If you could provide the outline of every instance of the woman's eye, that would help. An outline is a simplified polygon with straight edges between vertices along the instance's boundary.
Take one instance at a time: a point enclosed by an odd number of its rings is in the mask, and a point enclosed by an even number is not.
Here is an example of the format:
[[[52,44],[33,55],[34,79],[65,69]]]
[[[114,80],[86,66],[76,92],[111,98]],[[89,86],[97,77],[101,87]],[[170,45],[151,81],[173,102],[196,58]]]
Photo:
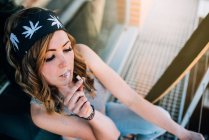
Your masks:
[[[48,62],[54,59],[55,57],[55,55],[53,55],[50,57],[45,59],[46,62]]]
[[[62,50],[65,52],[67,52],[72,51],[72,48],[70,47],[67,49]]]

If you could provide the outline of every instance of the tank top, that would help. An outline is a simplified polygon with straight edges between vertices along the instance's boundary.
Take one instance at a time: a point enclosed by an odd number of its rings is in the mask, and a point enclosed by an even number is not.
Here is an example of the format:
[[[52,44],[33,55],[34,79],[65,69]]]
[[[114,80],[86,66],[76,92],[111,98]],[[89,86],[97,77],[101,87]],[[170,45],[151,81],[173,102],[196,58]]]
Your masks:
[[[91,104],[92,105],[96,108],[95,109],[103,113],[105,113],[105,107],[106,103],[108,100],[110,96],[110,93],[102,84],[97,78],[94,78],[94,86],[96,90],[96,95],[93,99],[89,94],[85,94],[88,100]],[[30,102],[31,104],[35,104],[39,105],[44,106],[43,102],[42,102],[39,100],[32,97]],[[66,108],[68,107],[64,107],[64,113],[68,115],[72,115],[73,113]]]

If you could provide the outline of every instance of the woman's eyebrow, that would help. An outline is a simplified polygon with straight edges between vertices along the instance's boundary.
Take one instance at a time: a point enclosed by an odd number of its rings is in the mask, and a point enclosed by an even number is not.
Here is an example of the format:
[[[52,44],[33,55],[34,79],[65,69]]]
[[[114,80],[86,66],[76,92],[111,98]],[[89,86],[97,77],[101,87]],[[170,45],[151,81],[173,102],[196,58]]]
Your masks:
[[[63,47],[70,42],[69,40],[65,43],[64,43]]]
[[[70,42],[69,40],[65,43],[64,44],[62,47],[63,47]],[[49,49],[46,51],[56,51],[56,49]]]

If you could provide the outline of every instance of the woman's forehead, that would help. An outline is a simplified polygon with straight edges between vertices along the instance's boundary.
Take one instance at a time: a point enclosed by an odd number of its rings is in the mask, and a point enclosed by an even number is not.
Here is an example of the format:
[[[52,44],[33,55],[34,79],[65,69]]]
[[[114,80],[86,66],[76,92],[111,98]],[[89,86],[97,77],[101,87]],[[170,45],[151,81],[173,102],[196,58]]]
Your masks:
[[[62,30],[59,30],[55,32],[52,37],[49,43],[49,44],[48,48],[51,49],[56,49],[57,47],[61,47],[67,43],[71,43],[71,42],[66,32]]]

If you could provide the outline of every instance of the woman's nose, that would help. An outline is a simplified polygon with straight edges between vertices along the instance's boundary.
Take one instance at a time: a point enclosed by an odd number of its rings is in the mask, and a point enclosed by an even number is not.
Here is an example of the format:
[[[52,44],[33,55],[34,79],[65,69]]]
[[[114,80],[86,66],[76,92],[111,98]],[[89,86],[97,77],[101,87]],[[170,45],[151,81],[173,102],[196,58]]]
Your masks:
[[[62,68],[67,66],[67,62],[64,56],[60,56],[59,68]]]

